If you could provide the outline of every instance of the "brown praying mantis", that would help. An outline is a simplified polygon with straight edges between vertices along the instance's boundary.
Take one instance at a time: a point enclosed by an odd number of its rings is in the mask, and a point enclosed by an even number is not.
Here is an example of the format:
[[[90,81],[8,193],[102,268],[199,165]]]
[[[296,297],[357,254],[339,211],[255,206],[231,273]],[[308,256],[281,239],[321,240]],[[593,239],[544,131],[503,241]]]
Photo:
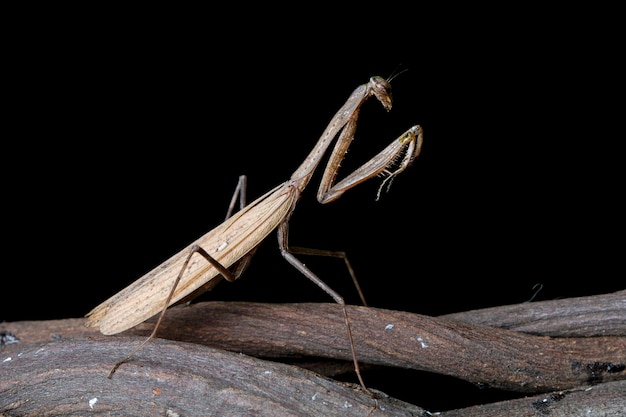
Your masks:
[[[280,252],[289,263],[333,298],[342,308],[356,374],[363,389],[370,394],[361,376],[348,315],[344,299],[302,263],[294,254],[313,254],[344,257],[336,252],[290,248],[288,241],[289,220],[301,195],[326,151],[335,137],[339,135],[326,167],[318,190],[317,199],[322,204],[336,200],[347,190],[375,176],[385,177],[378,190],[377,199],[385,185],[389,186],[393,178],[405,170],[420,153],[423,141],[422,128],[418,125],[411,127],[374,157],[340,182],[334,184],[339,166],[354,137],[361,106],[373,95],[388,112],[392,106],[391,86],[386,79],[375,75],[368,82],[356,88],[333,118],[308,156],[287,181],[275,187],[249,204],[245,205],[245,177],[241,176],[225,221],[89,312],[86,323],[87,327],[97,327],[105,335],[117,334],[145,321],[161,312],[151,335],[124,359],[118,362],[109,374],[109,379],[121,364],[128,361],[146,343],[154,337],[168,307],[191,299],[212,288],[222,279],[233,282],[243,273],[257,247],[273,230],[277,229]],[[344,258],[364,305],[365,302],[349,262]],[[240,210],[231,215],[239,191]]]

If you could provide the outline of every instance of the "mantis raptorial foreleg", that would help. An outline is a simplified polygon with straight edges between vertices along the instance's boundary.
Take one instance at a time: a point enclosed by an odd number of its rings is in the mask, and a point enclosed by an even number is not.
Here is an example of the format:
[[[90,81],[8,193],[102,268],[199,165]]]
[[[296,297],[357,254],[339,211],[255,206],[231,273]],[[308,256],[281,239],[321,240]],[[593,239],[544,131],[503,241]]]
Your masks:
[[[132,327],[159,313],[160,317],[151,336],[136,350],[116,365],[109,375],[122,363],[126,361],[154,335],[167,307],[198,295],[223,278],[233,282],[241,275],[257,247],[273,230],[277,229],[280,252],[284,258],[303,274],[331,296],[342,308],[356,373],[363,389],[369,393],[361,376],[349,318],[343,298],[334,291],[295,257],[293,253],[312,254],[311,250],[290,248],[288,244],[288,222],[302,193],[308,184],[317,166],[334,138],[339,137],[324,173],[318,192],[318,200],[322,203],[333,201],[349,189],[377,175],[386,176],[378,191],[377,199],[384,185],[406,169],[419,154],[423,140],[422,127],[413,126],[374,157],[340,182],[334,184],[337,172],[347,150],[354,137],[360,108],[367,99],[373,96],[389,111],[392,104],[390,84],[382,77],[372,77],[367,84],[357,87],[333,118],[308,156],[288,180],[269,191],[248,205],[245,205],[244,185],[239,183],[241,209],[231,215],[236,199],[233,195],[227,220],[91,311],[87,316],[87,326],[98,326],[103,334],[115,334]],[[328,254],[341,257],[339,252],[312,251],[318,254]],[[356,280],[349,264],[344,256],[352,277]]]

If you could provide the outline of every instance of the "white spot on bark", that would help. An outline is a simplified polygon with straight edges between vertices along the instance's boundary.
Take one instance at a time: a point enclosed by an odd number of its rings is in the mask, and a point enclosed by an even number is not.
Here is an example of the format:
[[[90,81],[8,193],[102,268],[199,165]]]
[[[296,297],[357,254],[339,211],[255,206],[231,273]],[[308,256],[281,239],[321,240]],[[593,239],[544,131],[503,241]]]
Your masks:
[[[422,348],[428,348],[428,344],[425,343],[422,337],[418,337],[417,340],[419,342],[420,342]]]

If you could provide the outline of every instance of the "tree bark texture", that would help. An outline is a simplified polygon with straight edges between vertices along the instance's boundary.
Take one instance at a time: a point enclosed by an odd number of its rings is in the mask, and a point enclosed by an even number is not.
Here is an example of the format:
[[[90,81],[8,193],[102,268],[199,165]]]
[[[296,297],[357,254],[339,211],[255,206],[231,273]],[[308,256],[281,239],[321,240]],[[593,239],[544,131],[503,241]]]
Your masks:
[[[145,323],[119,335],[104,337],[96,330],[84,328],[84,319],[3,323],[0,327],[3,345],[0,349],[0,416],[27,415],[39,416],[96,414],[140,416],[149,415],[193,416],[198,415],[346,416],[431,415],[430,411],[375,391],[376,401],[360,388],[330,379],[333,370],[325,371],[326,377],[300,367],[277,362],[302,357],[317,357],[342,360],[351,366],[351,354],[341,307],[335,304],[271,304],[228,302],[205,302],[169,309],[155,339],[150,342],[108,380],[107,375],[114,363],[127,356],[152,330],[154,323]],[[436,317],[383,309],[347,306],[358,357],[363,367],[380,366],[415,369],[454,377],[480,386],[519,393],[521,398],[455,410],[440,411],[442,416],[606,416],[621,415],[626,407],[626,290],[605,295],[519,304]],[[321,373],[318,363],[311,367]]]

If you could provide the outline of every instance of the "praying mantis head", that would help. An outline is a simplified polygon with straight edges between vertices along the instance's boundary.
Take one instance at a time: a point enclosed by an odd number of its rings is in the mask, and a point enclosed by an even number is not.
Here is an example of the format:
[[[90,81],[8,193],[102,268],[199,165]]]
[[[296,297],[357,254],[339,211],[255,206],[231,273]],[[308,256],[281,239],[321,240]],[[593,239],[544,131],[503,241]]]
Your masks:
[[[368,93],[375,96],[379,100],[383,106],[387,111],[391,110],[392,106],[392,101],[391,86],[389,82],[385,79],[379,76],[372,76],[368,84]]]

